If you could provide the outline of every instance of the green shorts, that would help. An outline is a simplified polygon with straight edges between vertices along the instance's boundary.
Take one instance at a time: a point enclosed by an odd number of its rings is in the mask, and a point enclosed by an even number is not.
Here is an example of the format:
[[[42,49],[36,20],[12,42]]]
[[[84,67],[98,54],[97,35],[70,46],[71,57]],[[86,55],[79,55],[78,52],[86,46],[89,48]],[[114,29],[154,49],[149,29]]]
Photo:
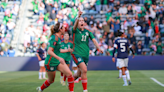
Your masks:
[[[46,71],[56,71],[58,66],[60,63],[56,66],[49,65],[45,65]]]
[[[65,62],[66,64],[70,64],[70,61],[66,61],[65,59]]]
[[[72,54],[73,60],[77,66],[81,63],[83,62],[87,65],[86,66],[88,65],[89,58],[78,56],[80,55]]]

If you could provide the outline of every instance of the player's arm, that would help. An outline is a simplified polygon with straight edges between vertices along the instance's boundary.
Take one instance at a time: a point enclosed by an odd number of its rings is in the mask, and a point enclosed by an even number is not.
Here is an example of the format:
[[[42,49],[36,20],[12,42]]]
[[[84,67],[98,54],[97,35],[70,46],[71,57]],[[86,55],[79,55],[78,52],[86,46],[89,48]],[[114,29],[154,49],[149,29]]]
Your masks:
[[[92,40],[97,49],[102,53],[103,53],[103,52],[100,47],[98,43],[94,37]]]
[[[39,61],[41,61],[41,57],[39,55],[39,48],[36,53],[36,55]]]
[[[132,45],[130,45],[129,48],[132,52],[133,56],[134,59],[135,56],[135,52],[132,48]]]
[[[115,62],[115,53],[118,46],[117,45],[117,40],[115,40],[113,53],[112,56],[112,61]]]
[[[64,59],[58,56],[53,52],[55,50],[51,47],[49,47],[48,50],[48,54],[53,57],[57,59],[58,60],[63,64],[65,63]]]
[[[81,17],[82,13],[78,7],[79,12],[78,16],[75,22],[73,27],[73,31],[75,31],[76,30],[78,25],[79,19]]]

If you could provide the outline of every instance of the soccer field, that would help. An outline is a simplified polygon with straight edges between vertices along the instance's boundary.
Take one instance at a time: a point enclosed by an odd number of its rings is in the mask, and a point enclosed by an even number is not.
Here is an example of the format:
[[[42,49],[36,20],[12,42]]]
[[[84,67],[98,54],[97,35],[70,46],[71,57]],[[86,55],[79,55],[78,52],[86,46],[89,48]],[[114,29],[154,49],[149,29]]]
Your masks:
[[[160,83],[164,84],[164,70],[159,70],[157,71],[130,71],[131,78],[132,82],[132,85],[131,86],[123,87],[123,81],[124,80],[115,78],[118,77],[118,71],[88,71],[88,92],[164,92],[164,87],[163,87],[152,80],[150,78],[152,77],[159,81]],[[37,92],[36,89],[36,87],[40,86],[46,80],[39,80],[38,77],[38,72],[36,71],[23,71],[19,72],[0,72],[0,92]],[[67,87],[60,84],[60,74],[61,73],[57,72],[55,81],[51,86],[44,90],[44,92],[68,92]],[[82,90],[81,81],[80,83],[76,83],[75,86],[74,92],[82,92]]]

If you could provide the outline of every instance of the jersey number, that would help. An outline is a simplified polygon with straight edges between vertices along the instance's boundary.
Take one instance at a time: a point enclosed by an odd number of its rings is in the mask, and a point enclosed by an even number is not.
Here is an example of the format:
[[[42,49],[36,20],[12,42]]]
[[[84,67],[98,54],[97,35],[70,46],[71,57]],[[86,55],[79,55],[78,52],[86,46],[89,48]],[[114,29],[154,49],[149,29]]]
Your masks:
[[[121,52],[125,52],[126,50],[125,43],[120,43]]]
[[[87,36],[86,35],[82,35],[82,37],[81,41],[86,41]]]

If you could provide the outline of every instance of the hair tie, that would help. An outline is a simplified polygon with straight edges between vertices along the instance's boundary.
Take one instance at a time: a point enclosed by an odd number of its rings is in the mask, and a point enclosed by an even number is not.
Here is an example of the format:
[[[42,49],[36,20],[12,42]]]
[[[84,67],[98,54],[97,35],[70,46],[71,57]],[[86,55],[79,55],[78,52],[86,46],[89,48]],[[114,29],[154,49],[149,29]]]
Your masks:
[[[58,30],[60,30],[63,24],[61,22]]]

